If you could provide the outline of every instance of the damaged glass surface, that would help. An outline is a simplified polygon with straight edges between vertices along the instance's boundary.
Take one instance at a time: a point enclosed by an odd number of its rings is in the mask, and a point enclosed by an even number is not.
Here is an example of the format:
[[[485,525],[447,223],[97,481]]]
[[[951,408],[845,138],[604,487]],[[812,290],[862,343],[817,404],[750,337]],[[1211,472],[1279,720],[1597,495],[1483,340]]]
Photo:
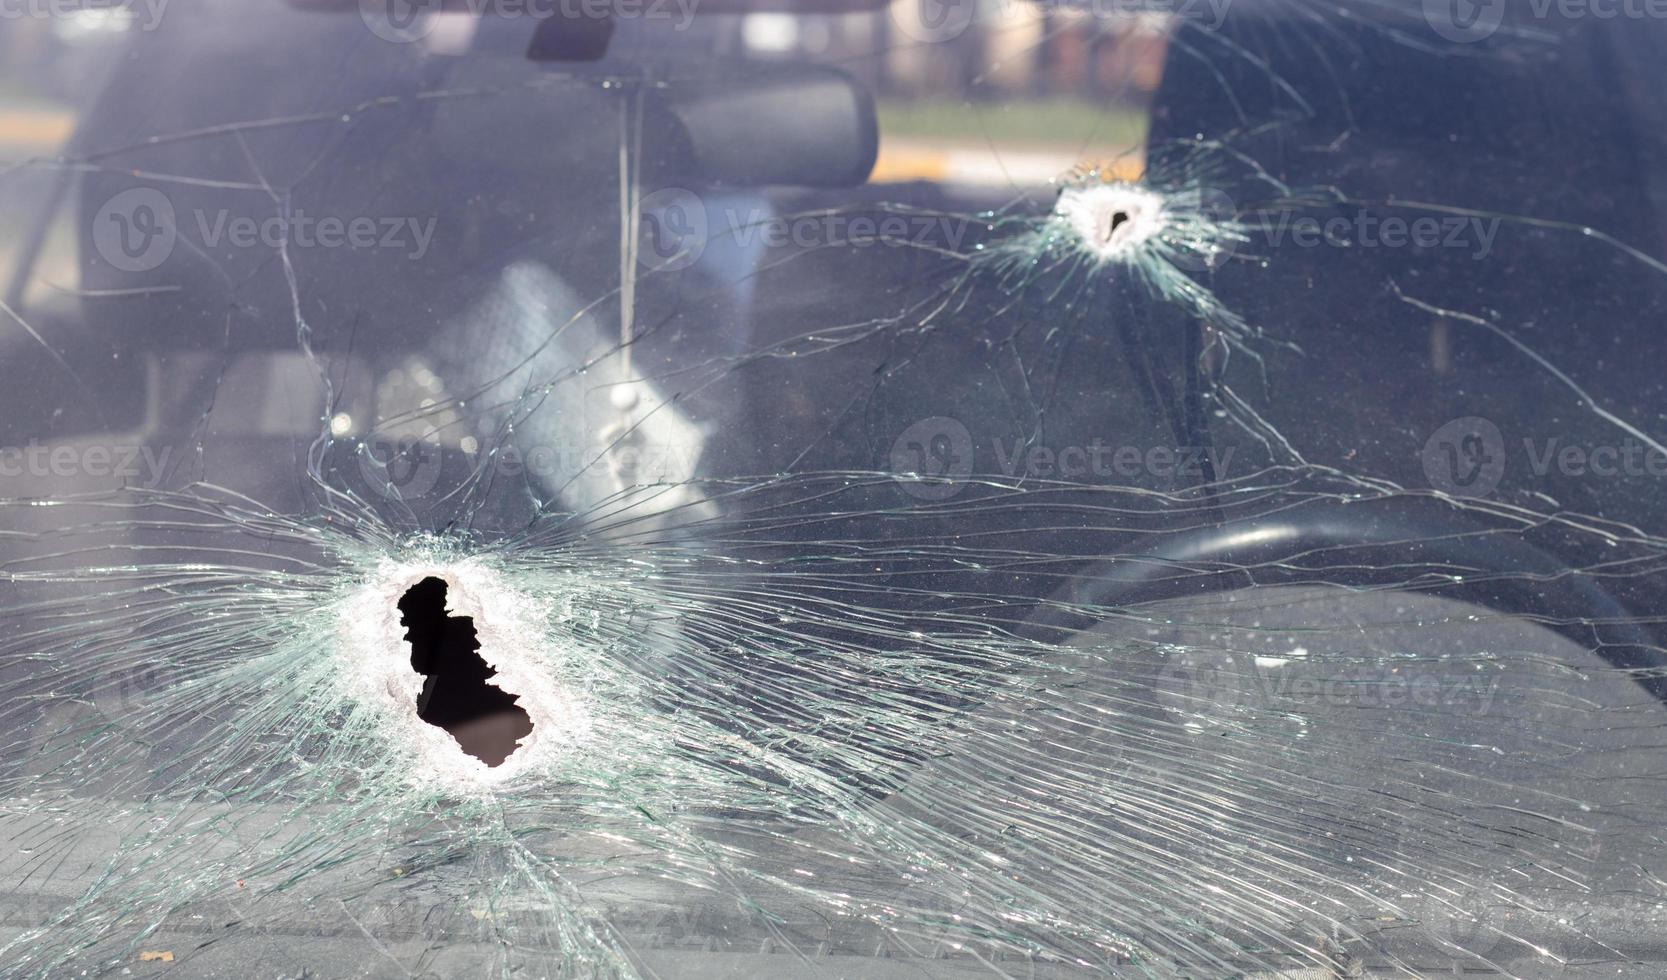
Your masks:
[[[456,3],[208,0],[0,10],[0,335],[6,383],[0,390],[0,976],[1134,978],[1657,977],[1667,959],[1666,749],[1667,391],[1662,384],[1667,24],[1649,3],[1197,2]]]

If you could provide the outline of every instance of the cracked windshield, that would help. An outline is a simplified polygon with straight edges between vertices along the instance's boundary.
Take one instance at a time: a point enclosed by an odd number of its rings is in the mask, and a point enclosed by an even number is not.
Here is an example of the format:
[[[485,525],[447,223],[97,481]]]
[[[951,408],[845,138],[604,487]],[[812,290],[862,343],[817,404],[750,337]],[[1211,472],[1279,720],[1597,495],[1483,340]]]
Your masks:
[[[1597,0],[0,0],[0,977],[1077,979],[1280,980],[1433,977],[1662,978],[1667,954],[1667,1]]]

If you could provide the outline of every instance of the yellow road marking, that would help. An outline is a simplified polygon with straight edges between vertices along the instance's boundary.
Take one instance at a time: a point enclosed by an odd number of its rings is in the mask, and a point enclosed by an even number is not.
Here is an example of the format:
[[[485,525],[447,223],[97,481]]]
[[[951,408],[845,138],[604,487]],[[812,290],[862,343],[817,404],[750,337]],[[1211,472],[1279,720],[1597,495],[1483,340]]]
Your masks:
[[[15,111],[0,111],[0,143],[29,145],[43,148],[54,148],[61,145],[68,139],[75,126],[74,113],[46,111]]]

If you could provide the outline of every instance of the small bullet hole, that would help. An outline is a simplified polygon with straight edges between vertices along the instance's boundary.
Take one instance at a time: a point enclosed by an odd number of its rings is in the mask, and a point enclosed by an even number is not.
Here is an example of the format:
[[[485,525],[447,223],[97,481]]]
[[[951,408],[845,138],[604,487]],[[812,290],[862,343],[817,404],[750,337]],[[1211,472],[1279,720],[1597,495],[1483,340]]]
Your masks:
[[[1124,210],[1116,210],[1106,217],[1105,224],[1099,226],[1105,230],[1100,235],[1100,245],[1109,245],[1117,239],[1117,228],[1121,228],[1132,220],[1132,215]]]
[[[496,672],[479,656],[479,644],[472,617],[452,616],[446,612],[446,582],[431,576],[415,584],[398,602],[411,651],[411,667],[426,677],[417,704],[419,719],[447,731],[467,753],[494,767],[502,764],[532,730],[530,716],[517,705],[518,698],[488,681]]]

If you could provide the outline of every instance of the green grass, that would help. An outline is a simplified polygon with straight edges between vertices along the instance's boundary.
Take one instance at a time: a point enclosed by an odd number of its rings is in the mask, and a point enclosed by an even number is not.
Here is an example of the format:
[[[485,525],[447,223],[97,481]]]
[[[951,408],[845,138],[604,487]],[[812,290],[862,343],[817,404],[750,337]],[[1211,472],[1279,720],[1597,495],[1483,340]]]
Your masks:
[[[67,104],[47,97],[32,89],[18,79],[4,78],[0,80],[0,107],[12,111],[59,111],[69,108]]]
[[[985,103],[885,100],[877,105],[881,136],[940,141],[983,141],[1043,145],[1079,145],[1088,140],[1097,145],[1140,145],[1147,131],[1147,115],[1136,109],[1115,103],[1098,104],[1080,100],[1055,99]]]

